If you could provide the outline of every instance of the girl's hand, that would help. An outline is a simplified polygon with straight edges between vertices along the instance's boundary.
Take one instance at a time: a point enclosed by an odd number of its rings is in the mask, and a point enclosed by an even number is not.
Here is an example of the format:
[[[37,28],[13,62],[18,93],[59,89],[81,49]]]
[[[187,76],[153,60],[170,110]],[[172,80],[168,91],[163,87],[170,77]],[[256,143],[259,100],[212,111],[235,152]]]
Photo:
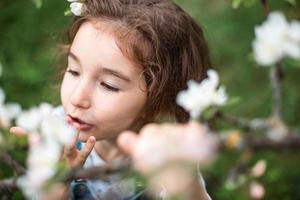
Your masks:
[[[96,140],[94,136],[90,136],[83,149],[79,150],[76,148],[76,144],[79,132],[78,132],[77,136],[72,143],[71,146],[67,147],[65,145],[62,156],[62,160],[66,161],[69,167],[78,167],[83,166],[87,158],[91,152],[95,144]],[[28,132],[24,129],[20,127],[12,127],[11,129],[10,127],[10,132],[19,137],[28,137],[29,141],[29,143],[34,145],[35,137],[33,136],[35,135]]]
[[[63,156],[62,154],[62,159],[67,161],[68,165],[71,167],[78,167],[83,166],[87,158],[91,152],[95,145],[96,141],[95,137],[94,136],[90,136],[88,140],[84,146],[83,149],[79,150],[76,148],[77,138],[78,140],[79,131],[77,135],[77,136],[69,147],[64,147]]]
[[[16,127],[11,127],[9,131],[11,131],[9,132],[19,137],[24,137],[29,135],[29,133],[24,129],[20,127],[14,126]]]

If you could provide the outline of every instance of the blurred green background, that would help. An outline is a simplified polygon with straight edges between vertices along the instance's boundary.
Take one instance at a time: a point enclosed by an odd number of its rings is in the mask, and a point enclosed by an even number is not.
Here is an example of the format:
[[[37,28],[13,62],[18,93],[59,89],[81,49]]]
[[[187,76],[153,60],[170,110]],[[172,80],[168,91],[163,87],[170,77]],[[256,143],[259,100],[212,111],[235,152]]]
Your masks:
[[[64,11],[68,8],[69,2],[62,0],[44,0],[40,9],[35,6],[34,1],[26,0],[13,1],[9,0],[0,0],[0,62],[3,67],[2,76],[0,80],[0,86],[5,90],[7,102],[19,102],[24,109],[44,101],[59,105],[59,92],[56,88],[59,84],[57,53],[57,44],[61,43],[65,29],[71,18],[64,16]],[[259,66],[254,63],[251,53],[251,44],[254,38],[254,26],[262,23],[264,19],[263,11],[259,1],[248,7],[242,6],[238,9],[233,9],[230,0],[176,0],[183,8],[195,18],[203,27],[209,44],[214,67],[218,70],[221,76],[221,82],[225,85],[230,96],[240,97],[241,101],[229,112],[233,114],[244,117],[267,117],[271,110],[271,93],[268,75],[268,69]],[[289,150],[275,152],[267,151],[261,151],[254,155],[252,162],[262,158],[268,161],[267,173],[259,180],[266,186],[266,195],[264,199],[293,200],[300,199],[300,152]],[[250,199],[246,186],[233,190],[226,189],[225,184],[230,170],[241,158],[238,152],[230,151],[221,154],[215,164],[204,173],[208,190],[213,199],[239,200]],[[284,64],[283,109],[284,119],[296,132],[300,132],[300,105],[299,80],[300,63],[285,59]],[[289,19],[300,19],[300,0],[295,7],[283,0],[270,1],[271,10],[282,10]],[[0,178],[6,175],[1,172]]]

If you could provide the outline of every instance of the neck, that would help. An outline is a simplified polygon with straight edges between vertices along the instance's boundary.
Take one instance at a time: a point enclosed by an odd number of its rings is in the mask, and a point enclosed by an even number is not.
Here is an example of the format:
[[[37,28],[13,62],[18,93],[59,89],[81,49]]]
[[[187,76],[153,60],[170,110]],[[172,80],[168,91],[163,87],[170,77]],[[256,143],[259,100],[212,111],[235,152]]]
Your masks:
[[[112,162],[116,160],[124,158],[125,156],[118,147],[115,140],[100,140],[102,141],[97,141],[95,145],[95,150],[98,155],[107,163]]]

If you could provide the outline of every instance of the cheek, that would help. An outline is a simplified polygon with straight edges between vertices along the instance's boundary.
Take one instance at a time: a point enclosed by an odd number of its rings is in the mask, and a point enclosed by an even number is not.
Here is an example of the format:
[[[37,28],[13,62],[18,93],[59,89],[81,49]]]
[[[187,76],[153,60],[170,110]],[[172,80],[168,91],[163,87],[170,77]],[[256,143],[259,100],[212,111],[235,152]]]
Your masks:
[[[61,82],[60,95],[62,104],[65,109],[66,101],[67,101],[67,97],[69,96],[69,90],[70,92],[69,88],[70,89],[68,85],[69,85],[67,79],[66,81],[66,77],[64,77],[62,83]]]
[[[138,118],[142,113],[144,109],[145,101],[146,101],[144,95],[133,95],[129,93],[130,94],[117,95],[113,95],[104,97],[97,102],[99,102],[96,106],[99,108],[95,109],[95,115],[97,115],[99,120],[99,117],[102,117],[103,120],[110,122],[118,123],[122,124],[126,124],[131,122]]]

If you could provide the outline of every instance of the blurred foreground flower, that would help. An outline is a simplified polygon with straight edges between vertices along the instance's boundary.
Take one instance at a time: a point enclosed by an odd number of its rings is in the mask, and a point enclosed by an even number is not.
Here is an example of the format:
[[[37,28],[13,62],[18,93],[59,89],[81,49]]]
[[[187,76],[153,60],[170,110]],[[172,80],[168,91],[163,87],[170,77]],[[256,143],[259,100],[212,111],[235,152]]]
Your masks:
[[[128,147],[134,165],[137,170],[147,177],[150,185],[150,191],[155,195],[159,194],[165,197],[171,197],[179,195],[181,197],[176,199],[190,199],[189,196],[192,192],[193,188],[199,188],[203,197],[202,199],[209,199],[204,188],[204,184],[201,175],[197,173],[197,168],[202,169],[211,163],[216,158],[219,141],[217,137],[206,127],[197,123],[193,122],[188,124],[182,125],[168,124],[158,125],[150,124],[145,126],[138,135],[134,133],[126,133],[121,134],[118,140],[120,146],[125,148]]]
[[[52,112],[53,108],[53,106],[47,103],[41,103],[38,107],[34,107],[29,109],[29,110],[24,111],[17,117],[16,121],[16,125],[25,129],[29,132],[36,132],[40,131],[38,130],[44,118]]]
[[[284,15],[280,12],[273,12],[269,14],[267,20],[261,26],[255,27],[255,34],[256,38],[253,42],[254,56],[256,62],[261,65],[266,66],[274,64],[279,61],[285,56],[287,56],[296,59],[300,59],[300,23],[297,21],[293,21],[290,23],[287,22]]]
[[[64,145],[70,145],[76,135],[76,130],[70,126],[65,122],[64,115],[61,107],[55,108],[49,104],[43,103],[37,108],[33,108],[22,114],[20,118],[18,118],[19,125],[26,126],[27,130],[33,131],[29,134],[30,144],[30,148],[27,163],[27,170],[25,175],[18,179],[18,184],[28,198],[38,198],[43,194],[43,190],[47,183],[57,171],[57,169],[62,150]]]
[[[177,125],[167,124],[159,126],[155,125],[148,125],[142,129],[139,135],[135,136],[134,142],[131,146],[132,150],[132,155],[136,168],[140,171],[146,173],[153,171],[166,164],[173,161],[182,161],[199,164],[204,167],[209,164],[214,160],[219,143],[218,138],[209,131],[206,127],[196,123],[191,123],[186,125]],[[124,138],[124,134],[120,139]]]
[[[181,106],[190,113],[190,117],[193,119],[197,119],[205,109],[211,106],[215,105],[220,106],[225,104],[227,100],[227,96],[225,92],[225,87],[218,87],[219,81],[219,76],[215,70],[208,70],[207,75],[208,73],[208,78],[204,79],[200,84],[192,80],[188,81],[188,89],[184,91],[179,92],[177,98],[177,104]]]

